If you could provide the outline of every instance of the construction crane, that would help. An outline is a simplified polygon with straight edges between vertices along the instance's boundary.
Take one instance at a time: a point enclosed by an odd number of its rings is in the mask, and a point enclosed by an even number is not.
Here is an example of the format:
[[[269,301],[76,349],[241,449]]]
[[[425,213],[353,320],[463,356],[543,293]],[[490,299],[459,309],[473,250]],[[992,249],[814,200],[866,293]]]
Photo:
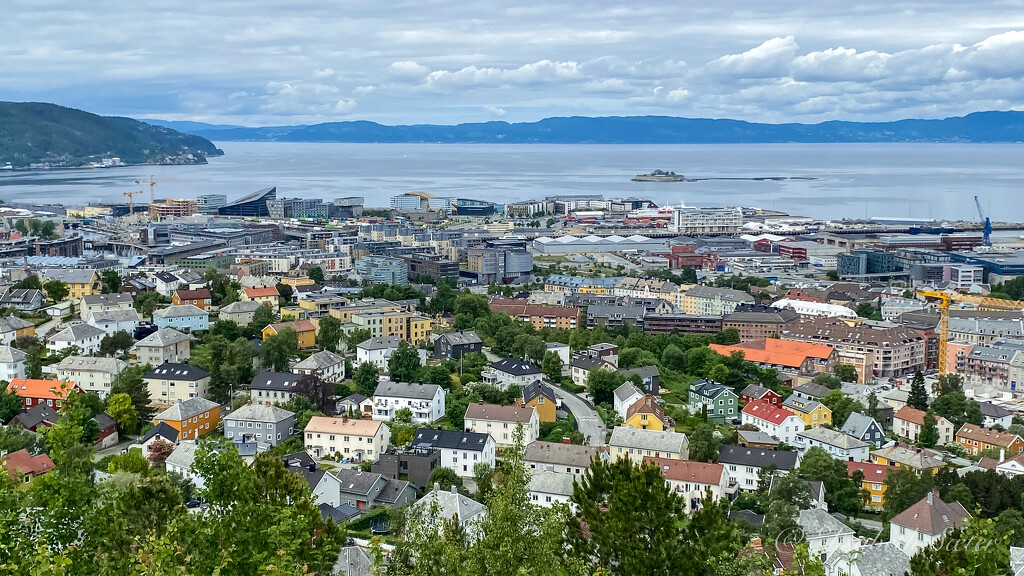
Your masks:
[[[150,205],[155,204],[155,186],[157,183],[152,175],[151,175],[148,183],[150,187]],[[139,180],[135,180],[135,184],[147,184],[146,181]]]
[[[983,233],[982,246],[991,246],[991,239],[992,227],[990,218],[985,215],[979,199],[975,194],[974,198],[980,220],[983,225]]]
[[[134,204],[133,199],[134,195],[144,193],[140,190],[138,191],[126,192],[122,193],[129,198],[129,216],[134,217],[135,213],[134,212]]]
[[[946,374],[947,350],[949,339],[949,310],[952,302],[977,304],[979,310],[990,311],[1024,311],[1024,302],[966,294],[948,291],[917,289],[916,294],[926,299],[938,300],[938,306],[940,314],[938,329],[939,336],[938,347],[938,368],[939,374]]]

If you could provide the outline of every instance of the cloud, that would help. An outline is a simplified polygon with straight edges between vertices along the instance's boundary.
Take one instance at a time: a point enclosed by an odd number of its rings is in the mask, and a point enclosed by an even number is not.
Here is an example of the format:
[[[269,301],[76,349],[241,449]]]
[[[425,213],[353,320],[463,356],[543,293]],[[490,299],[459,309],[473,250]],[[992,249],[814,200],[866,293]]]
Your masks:
[[[764,78],[777,76],[787,70],[799,47],[794,36],[790,35],[785,37],[776,37],[766,41],[756,47],[741,53],[722,56],[711,62],[708,66],[708,71],[714,74],[738,76],[749,78]]]
[[[493,106],[489,105],[483,108],[492,116],[498,118],[504,117],[508,113],[505,109],[498,107]]]
[[[580,76],[580,68],[577,62],[556,62],[548,60],[542,60],[537,62],[523,65],[517,68],[510,68],[468,66],[455,71],[437,70],[429,73],[426,78],[428,86],[441,87],[448,85],[459,86],[482,85],[496,86],[534,84],[576,78]]]
[[[426,74],[430,72],[430,68],[413,61],[392,62],[388,68],[389,73],[394,76],[406,78],[423,78]]]

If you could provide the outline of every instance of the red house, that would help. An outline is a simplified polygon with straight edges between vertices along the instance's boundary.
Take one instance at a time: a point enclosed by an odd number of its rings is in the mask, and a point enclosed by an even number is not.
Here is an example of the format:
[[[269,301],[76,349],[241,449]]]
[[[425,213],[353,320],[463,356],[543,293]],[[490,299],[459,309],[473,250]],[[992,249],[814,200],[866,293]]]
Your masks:
[[[782,404],[782,397],[777,393],[767,388],[752,384],[744,388],[740,395],[740,400],[745,404],[760,400],[776,406]]]
[[[14,482],[18,482],[29,483],[35,477],[46,473],[54,469],[54,465],[48,454],[42,454],[34,456],[30,455],[27,450],[23,449],[7,455],[3,460],[3,464],[8,474]]]
[[[27,409],[37,405],[44,404],[58,411],[67,398],[72,390],[82,393],[82,389],[72,382],[62,382],[55,380],[30,379],[14,378],[7,389],[23,399],[23,407]]]

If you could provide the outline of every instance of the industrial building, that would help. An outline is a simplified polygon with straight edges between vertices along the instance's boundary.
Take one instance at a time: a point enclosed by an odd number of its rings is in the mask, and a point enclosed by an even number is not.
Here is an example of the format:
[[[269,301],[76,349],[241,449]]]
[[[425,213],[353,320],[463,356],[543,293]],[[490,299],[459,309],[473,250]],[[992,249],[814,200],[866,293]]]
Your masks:
[[[533,240],[533,249],[538,252],[548,254],[591,253],[605,253],[631,251],[649,252],[663,250],[667,241],[663,239],[655,239],[639,235],[624,237],[616,235],[601,237],[593,235],[579,236],[541,237]]]

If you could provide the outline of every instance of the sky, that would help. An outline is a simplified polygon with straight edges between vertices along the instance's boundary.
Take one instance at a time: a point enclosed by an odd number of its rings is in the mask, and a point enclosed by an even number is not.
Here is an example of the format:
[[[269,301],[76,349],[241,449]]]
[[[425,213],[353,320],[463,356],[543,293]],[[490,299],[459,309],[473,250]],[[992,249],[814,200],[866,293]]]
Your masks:
[[[0,28],[0,100],[53,102],[102,114],[255,126],[288,125],[350,120],[371,120],[387,124],[533,121],[552,116],[662,115],[738,119],[761,122],[884,121],[905,118],[940,118],[984,110],[1024,110],[1024,0],[962,2],[734,0],[460,2],[432,0],[370,2],[359,0],[215,0],[210,2],[78,0],[4,0]]]

